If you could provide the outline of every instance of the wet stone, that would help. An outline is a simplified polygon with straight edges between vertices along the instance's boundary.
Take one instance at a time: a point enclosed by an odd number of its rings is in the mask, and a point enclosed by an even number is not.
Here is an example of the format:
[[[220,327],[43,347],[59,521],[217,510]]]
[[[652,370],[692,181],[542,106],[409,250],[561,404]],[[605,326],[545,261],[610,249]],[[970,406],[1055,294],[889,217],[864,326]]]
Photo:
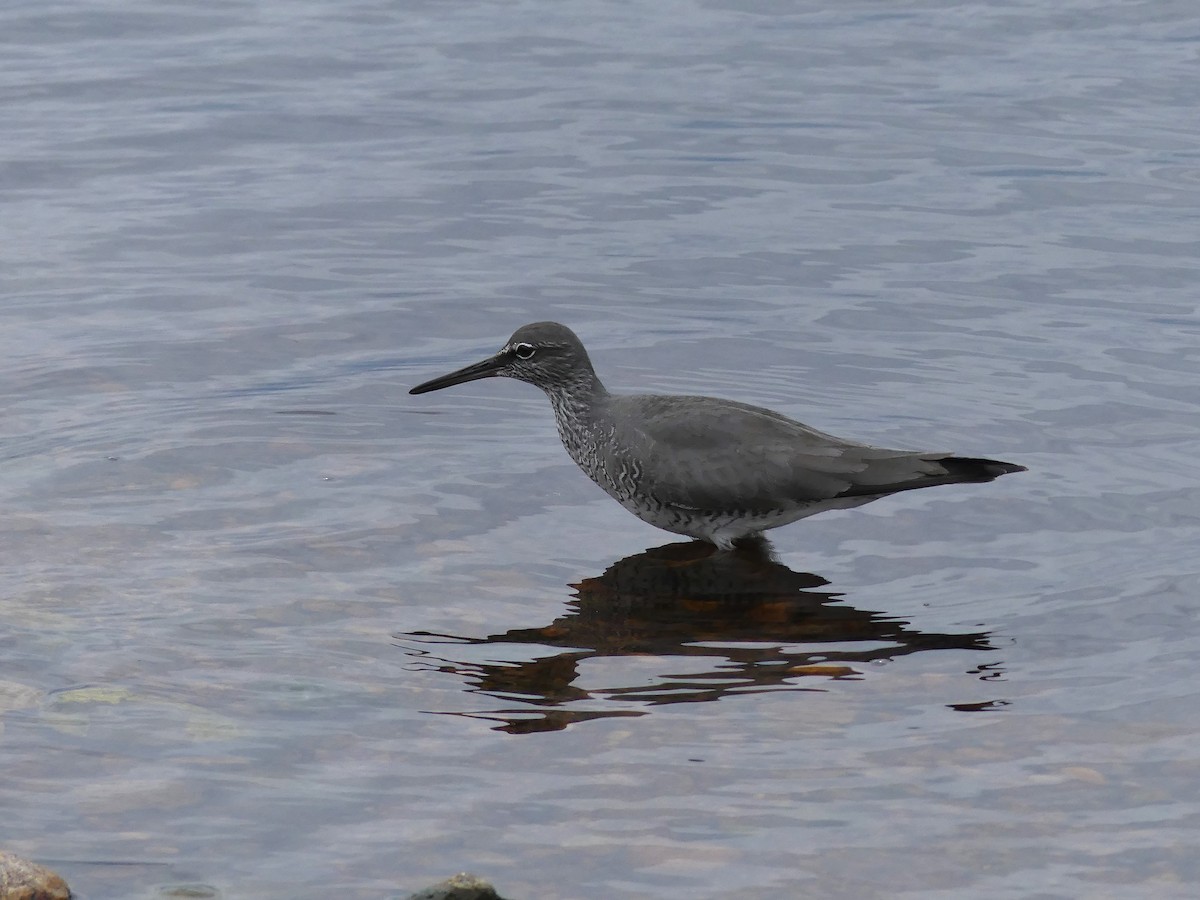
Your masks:
[[[408,900],[503,900],[489,882],[467,873],[461,873],[410,895]]]
[[[50,870],[25,858],[0,850],[0,900],[69,900],[71,894],[66,882],[58,875]]]

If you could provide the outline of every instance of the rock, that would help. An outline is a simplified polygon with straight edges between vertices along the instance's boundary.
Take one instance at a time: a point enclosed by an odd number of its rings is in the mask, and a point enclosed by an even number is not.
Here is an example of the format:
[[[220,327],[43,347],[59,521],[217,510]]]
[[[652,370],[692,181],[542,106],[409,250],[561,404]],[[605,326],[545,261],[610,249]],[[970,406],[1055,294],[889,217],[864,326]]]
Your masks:
[[[411,895],[407,900],[503,900],[489,882],[467,873],[461,873]]]
[[[66,882],[54,872],[25,858],[0,850],[0,900],[69,900],[71,894]]]

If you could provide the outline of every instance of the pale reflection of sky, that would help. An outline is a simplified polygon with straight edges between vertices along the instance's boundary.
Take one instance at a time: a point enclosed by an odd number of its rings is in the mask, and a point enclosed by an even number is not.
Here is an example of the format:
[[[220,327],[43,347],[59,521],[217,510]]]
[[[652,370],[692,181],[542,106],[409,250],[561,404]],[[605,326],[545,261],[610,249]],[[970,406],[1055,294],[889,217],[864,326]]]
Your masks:
[[[323,2],[170,6],[119,2],[6,5],[0,12],[0,384],[4,413],[0,515],[0,846],[50,863],[89,899],[147,896],[159,886],[208,885],[223,896],[376,898],[474,869],[512,897],[855,897],[1196,896],[1197,596],[1197,315],[1195,18],[1186,6],[1062,3],[812,6],[739,1],[648,5]],[[646,565],[645,551],[673,540],[630,517],[579,474],[561,451],[546,401],[528,385],[491,381],[412,398],[407,387],[492,352],[522,322],[551,318],[577,329],[611,389],[718,394],[772,407],[848,438],[1013,459],[1032,471],[988,485],[922,492],[775,531],[776,567],[749,573]]]

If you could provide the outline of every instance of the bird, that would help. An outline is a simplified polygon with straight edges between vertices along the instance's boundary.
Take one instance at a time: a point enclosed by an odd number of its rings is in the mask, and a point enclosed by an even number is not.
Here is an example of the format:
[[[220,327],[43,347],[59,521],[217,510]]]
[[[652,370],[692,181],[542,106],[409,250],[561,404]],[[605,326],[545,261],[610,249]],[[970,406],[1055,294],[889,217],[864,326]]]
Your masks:
[[[542,389],[550,401],[560,438],[571,459],[603,490],[639,519],[666,531],[704,541],[726,552],[745,540],[760,540],[763,532],[827,510],[853,508],[898,492],[947,484],[989,482],[1004,474],[1027,471],[1022,465],[990,459],[881,448],[830,435],[767,408],[710,396],[610,393],[598,377],[583,343],[570,328],[553,321],[521,325],[495,355],[410,388],[409,394],[418,395],[489,377],[513,378]]]

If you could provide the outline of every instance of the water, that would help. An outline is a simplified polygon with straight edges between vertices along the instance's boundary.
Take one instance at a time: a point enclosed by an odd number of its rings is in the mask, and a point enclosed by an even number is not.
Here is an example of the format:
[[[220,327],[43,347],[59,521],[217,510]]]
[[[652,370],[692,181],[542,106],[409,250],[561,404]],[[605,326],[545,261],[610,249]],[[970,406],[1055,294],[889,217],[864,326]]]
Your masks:
[[[0,273],[0,385],[5,413],[0,489],[0,845],[51,864],[88,900],[182,895],[270,898],[393,896],[469,868],[513,898],[1195,897],[1200,725],[1196,458],[1200,165],[1194,98],[1200,17],[1184,3],[659,3],[110,3],[7,3],[0,12]],[[767,405],[849,438],[1007,458],[1032,470],[988,485],[918,492],[775,531],[776,561],[678,564],[682,549],[602,496],[565,458],[543,397],[523,385],[490,381],[411,399],[405,388],[491,352],[519,324],[551,317],[580,332],[610,388],[713,393]]]

